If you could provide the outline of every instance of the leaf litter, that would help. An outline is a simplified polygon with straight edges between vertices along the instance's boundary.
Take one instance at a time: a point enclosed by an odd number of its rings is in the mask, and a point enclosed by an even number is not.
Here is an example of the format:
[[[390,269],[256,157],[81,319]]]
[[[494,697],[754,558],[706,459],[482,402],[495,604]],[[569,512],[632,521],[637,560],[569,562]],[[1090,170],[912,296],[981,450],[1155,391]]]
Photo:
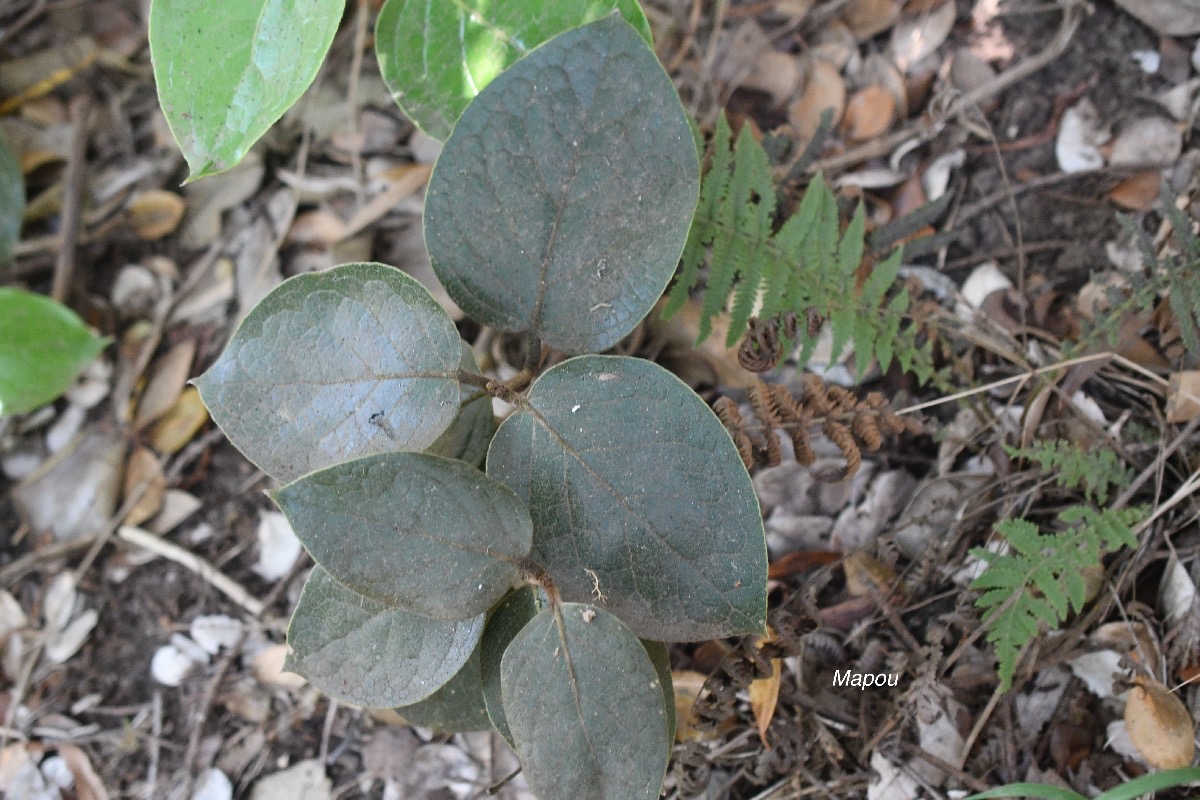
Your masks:
[[[1195,513],[1187,467],[1195,442],[1197,360],[1166,294],[1148,311],[1125,309],[1120,295],[1145,269],[1146,244],[1159,260],[1179,251],[1161,222],[1164,198],[1195,214],[1195,68],[1177,26],[1190,15],[1187,0],[1128,5],[1160,11],[1145,27],[1110,5],[1053,39],[1058,11],[1013,15],[994,3],[726,3],[720,20],[679,3],[650,3],[657,42],[688,107],[706,129],[720,106],[762,138],[792,141],[794,159],[834,110],[827,137],[814,157],[848,205],[863,199],[877,227],[912,205],[900,192],[920,184],[926,201],[951,192],[957,210],[929,225],[952,239],[911,260],[960,294],[969,344],[953,352],[989,392],[933,408],[941,426],[959,418],[943,448],[919,438],[869,454],[856,481],[829,486],[790,459],[755,476],[775,562],[792,559],[772,582],[771,643],[709,642],[672,648],[681,730],[666,788],[669,797],[785,798],[819,785],[828,796],[898,798],[983,789],[1002,780],[1047,780],[1085,791],[1117,784],[1120,770],[1189,762],[1200,660]],[[48,289],[74,127],[67,105],[99,71],[126,90],[90,128],[90,210],[84,208],[77,308],[118,344],[42,417],[0,424],[11,547],[0,565],[5,724],[25,736],[0,748],[0,787],[32,797],[170,797],[293,796],[297,786],[342,797],[467,797],[512,771],[498,739],[402,731],[330,702],[283,669],[283,624],[306,562],[258,492],[271,483],[214,436],[186,381],[215,358],[236,317],[270,281],[339,261],[339,248],[382,249],[425,281],[413,163],[432,164],[438,147],[364,89],[354,139],[338,114],[312,112],[316,137],[307,162],[297,160],[298,137],[283,130],[232,172],[178,189],[180,161],[153,106],[127,100],[147,88],[137,9],[107,2],[114,29],[45,4],[19,0],[0,14],[0,122],[23,170],[31,203],[10,280]],[[1014,691],[995,700],[996,668],[964,586],[974,575],[967,549],[986,543],[997,515],[1052,520],[1051,507],[1066,500],[1002,449],[1026,434],[1112,448],[1160,484],[1160,510],[1140,535],[1149,547],[1112,558],[1105,591],[1027,654]],[[723,392],[752,384],[731,350],[689,348],[696,332],[663,325],[631,350],[666,362],[691,384]],[[169,557],[147,561],[120,536],[74,576],[88,548],[119,522],[144,525],[150,536],[193,552],[268,606],[260,618]],[[1120,358],[1056,367],[1061,341],[1110,316],[1120,321]],[[843,671],[901,676],[897,687],[862,689],[837,683]],[[889,375],[871,378],[892,397],[941,397]],[[1120,63],[1102,89],[1071,93],[1115,53]],[[1014,91],[1000,92],[994,81],[1045,53],[1042,72],[1024,72]],[[373,146],[366,181],[351,169],[347,148]],[[490,365],[507,367],[506,341],[485,342]],[[1131,214],[1144,239],[1121,230],[1115,209]],[[970,94],[987,116],[953,105],[956,92]],[[347,96],[341,75],[322,91],[337,104]],[[291,721],[267,738],[257,727],[274,718]],[[2,32],[26,11],[33,15],[15,37]],[[335,41],[334,55],[348,62],[349,39]],[[500,791],[526,797],[520,777]],[[154,486],[131,502],[145,472]],[[1107,276],[1109,245],[1122,273]],[[799,384],[789,366],[772,379]],[[71,745],[62,732],[93,730]],[[656,352],[653,335],[678,340]],[[1148,499],[1145,485],[1123,503]],[[409,770],[385,770],[390,755]]]

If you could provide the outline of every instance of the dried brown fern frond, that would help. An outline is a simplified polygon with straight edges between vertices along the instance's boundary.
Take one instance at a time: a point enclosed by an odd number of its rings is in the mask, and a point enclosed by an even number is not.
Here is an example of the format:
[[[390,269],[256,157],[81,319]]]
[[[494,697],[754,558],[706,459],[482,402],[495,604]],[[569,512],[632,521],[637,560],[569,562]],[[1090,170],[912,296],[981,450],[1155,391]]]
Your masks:
[[[874,451],[881,447],[885,436],[920,432],[920,422],[895,414],[881,394],[874,392],[861,399],[846,389],[828,385],[815,375],[807,374],[802,378],[803,392],[798,398],[782,385],[755,381],[747,391],[755,420],[747,422],[732,399],[721,397],[714,405],[714,411],[729,431],[747,468],[778,465],[782,458],[779,436],[786,435],[791,440],[797,462],[808,467],[816,460],[811,441],[811,430],[818,428],[839,449],[846,462],[844,469],[821,476],[829,480],[843,480],[854,475],[861,466],[863,449]]]

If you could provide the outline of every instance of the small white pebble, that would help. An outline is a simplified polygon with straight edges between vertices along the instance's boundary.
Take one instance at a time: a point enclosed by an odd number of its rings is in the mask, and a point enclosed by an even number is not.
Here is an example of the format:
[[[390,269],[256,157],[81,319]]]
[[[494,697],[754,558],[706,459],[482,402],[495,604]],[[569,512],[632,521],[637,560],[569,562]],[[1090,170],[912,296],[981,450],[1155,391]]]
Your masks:
[[[194,667],[196,662],[191,658],[172,645],[164,645],[157,650],[152,658],[151,665],[151,674],[156,681],[167,686],[179,686],[187,675]]]

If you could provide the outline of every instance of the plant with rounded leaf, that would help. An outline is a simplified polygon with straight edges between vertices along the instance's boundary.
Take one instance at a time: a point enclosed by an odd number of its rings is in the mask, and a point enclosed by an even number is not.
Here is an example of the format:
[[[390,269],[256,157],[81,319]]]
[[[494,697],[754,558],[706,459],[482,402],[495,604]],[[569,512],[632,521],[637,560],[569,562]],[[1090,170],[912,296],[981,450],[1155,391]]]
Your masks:
[[[221,357],[197,383],[213,416],[239,450],[284,485],[272,494],[316,562],[289,627],[290,666],[326,692],[354,704],[396,707],[409,720],[453,729],[492,724],[514,745],[533,791],[541,798],[657,798],[673,738],[673,705],[665,643],[764,632],[767,553],[758,502],[732,440],[707,405],[671,373],[645,360],[602,355],[646,317],[674,273],[697,201],[699,166],[688,121],[670,80],[638,31],[620,16],[605,16],[531,49],[472,99],[454,125],[429,182],[424,231],[435,271],[456,303],[483,325],[524,335],[529,368],[507,384],[482,376],[448,315],[417,282],[384,264],[351,264],[285,281],[246,316]],[[573,356],[536,375],[544,347]],[[507,400],[515,410],[497,428],[491,399]]]

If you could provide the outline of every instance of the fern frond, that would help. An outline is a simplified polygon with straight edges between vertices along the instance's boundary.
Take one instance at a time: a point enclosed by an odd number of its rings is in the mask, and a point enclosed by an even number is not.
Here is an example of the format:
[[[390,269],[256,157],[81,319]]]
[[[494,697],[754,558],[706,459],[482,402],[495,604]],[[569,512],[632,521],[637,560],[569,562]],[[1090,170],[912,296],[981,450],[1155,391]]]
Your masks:
[[[995,646],[1003,690],[1011,688],[1017,660],[1022,650],[1038,633],[1040,623],[1055,630],[1073,609],[1076,613],[1082,609],[1086,596],[1082,574],[1100,563],[1102,555],[1125,546],[1137,546],[1132,526],[1144,515],[1144,508],[1098,510],[1089,506],[1071,506],[1057,517],[1066,529],[1058,533],[1043,533],[1033,523],[1023,519],[1003,520],[995,528],[1011,544],[1012,552],[1000,554],[977,548],[971,552],[988,563],[988,567],[971,585],[971,589],[985,592],[975,602],[986,611],[982,623],[988,626],[987,639]]]
[[[794,214],[780,222],[776,204],[776,191],[769,157],[745,127],[735,141],[723,115],[717,122],[711,147],[710,168],[703,179],[700,199],[678,273],[662,315],[668,318],[677,312],[700,283],[703,264],[708,263],[701,304],[698,343],[711,335],[713,318],[729,309],[730,322],[726,344],[732,347],[747,331],[753,316],[767,324],[786,315],[824,322],[831,327],[834,358],[852,342],[860,377],[874,359],[885,371],[895,358],[920,375],[932,375],[932,351],[919,346],[916,327],[902,325],[910,304],[907,291],[888,297],[896,283],[901,256],[898,250],[868,273],[858,286],[865,255],[865,213],[860,205],[842,232],[836,199],[820,173],[811,180]],[[819,323],[797,332],[796,341],[782,336],[779,346],[789,349],[799,343],[801,366],[810,358],[822,331]]]
[[[1025,459],[1037,464],[1045,473],[1056,476],[1055,482],[1060,487],[1069,491],[1082,490],[1086,497],[1100,504],[1105,504],[1110,487],[1126,485],[1131,474],[1114,450],[1098,448],[1087,450],[1063,440],[1039,440],[1034,446],[1027,448],[1004,447],[1011,458]]]

